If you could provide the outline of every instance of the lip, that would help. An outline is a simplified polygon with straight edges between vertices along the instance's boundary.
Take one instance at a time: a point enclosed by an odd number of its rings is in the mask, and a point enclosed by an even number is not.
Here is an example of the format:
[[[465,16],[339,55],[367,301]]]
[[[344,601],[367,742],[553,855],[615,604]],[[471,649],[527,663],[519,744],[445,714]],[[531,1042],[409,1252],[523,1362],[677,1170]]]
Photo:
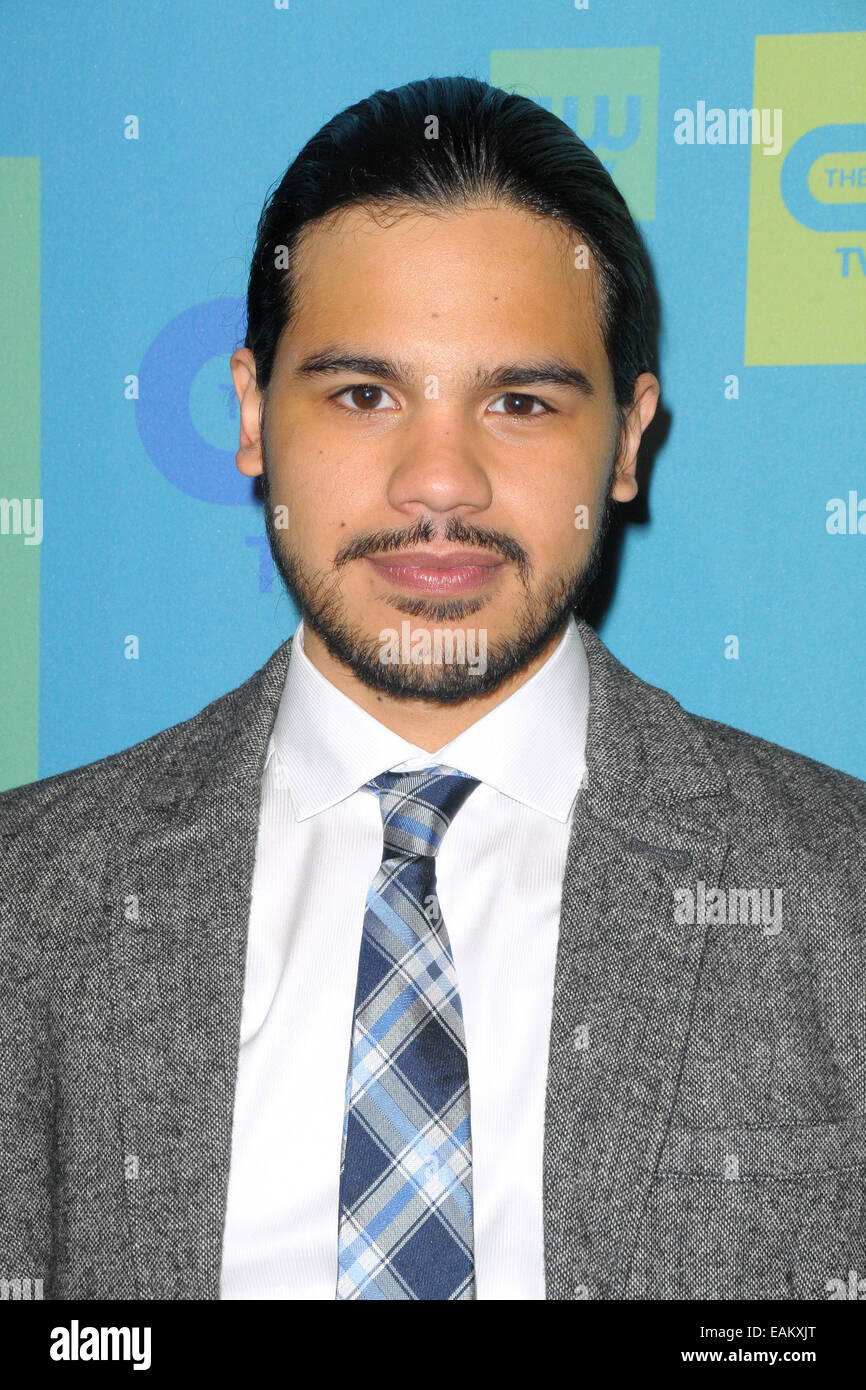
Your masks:
[[[448,594],[481,588],[491,583],[507,563],[484,552],[467,550],[451,551],[416,550],[408,552],[396,552],[382,558],[366,557],[368,562],[382,578],[400,587],[433,593]]]

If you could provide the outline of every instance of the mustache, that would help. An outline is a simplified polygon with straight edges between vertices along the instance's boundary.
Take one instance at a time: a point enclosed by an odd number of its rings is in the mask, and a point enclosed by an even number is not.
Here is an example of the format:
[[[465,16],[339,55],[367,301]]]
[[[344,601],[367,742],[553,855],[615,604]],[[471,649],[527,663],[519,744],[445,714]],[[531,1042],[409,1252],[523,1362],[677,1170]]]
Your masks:
[[[433,522],[425,518],[418,521],[412,527],[397,531],[381,531],[362,533],[340,547],[335,558],[335,567],[339,568],[348,563],[371,554],[377,555],[391,551],[405,551],[421,545],[439,542],[461,544],[468,548],[479,549],[497,554],[515,563],[522,572],[529,572],[529,557],[525,549],[511,537],[502,532],[474,527],[457,518],[450,518],[440,535]]]

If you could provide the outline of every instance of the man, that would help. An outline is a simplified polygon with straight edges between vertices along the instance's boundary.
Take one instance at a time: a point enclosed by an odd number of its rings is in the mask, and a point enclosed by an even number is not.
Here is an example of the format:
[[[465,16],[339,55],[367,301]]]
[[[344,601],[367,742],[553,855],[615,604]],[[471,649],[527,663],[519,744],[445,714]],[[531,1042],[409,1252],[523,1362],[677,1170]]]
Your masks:
[[[303,616],[295,633],[251,679],[186,722],[98,763],[9,792],[0,801],[4,848],[2,899],[3,1058],[0,1275],[42,1279],[51,1298],[572,1299],[821,1299],[866,1266],[866,1069],[863,1046],[863,783],[756,738],[691,714],[620,665],[581,617],[613,506],[635,497],[638,445],[656,410],[649,265],[627,208],[601,164],[561,122],[531,102],[469,79],[433,79],[375,95],[333,119],[300,153],[263,211],[250,275],[247,340],[230,361],[240,408],[239,469],[262,480],[272,555]]]

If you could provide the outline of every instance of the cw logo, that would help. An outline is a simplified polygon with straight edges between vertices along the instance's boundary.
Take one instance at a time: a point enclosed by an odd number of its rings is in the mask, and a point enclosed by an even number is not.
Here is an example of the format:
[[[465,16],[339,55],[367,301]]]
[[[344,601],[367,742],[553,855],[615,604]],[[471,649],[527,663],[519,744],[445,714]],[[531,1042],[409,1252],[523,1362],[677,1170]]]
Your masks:
[[[817,232],[866,231],[866,124],[851,123],[820,126],[804,134],[793,144],[784,161],[780,178],[780,190],[787,210],[800,224]],[[815,196],[810,187],[810,174],[817,161],[829,155],[846,155],[858,152],[862,157],[857,168],[828,168],[827,175],[836,175],[835,186],[842,199],[824,201]],[[859,197],[844,197],[849,189],[852,195],[858,189],[862,190]],[[830,176],[827,186],[829,192],[834,188],[834,179]]]
[[[866,284],[866,104],[862,76],[866,62],[866,33],[827,33],[757,36],[752,106],[783,109],[786,144],[782,148],[781,167],[751,152],[745,358],[747,366],[861,363],[866,360],[866,320],[862,298]]]
[[[249,505],[256,499],[250,481],[236,470],[234,460],[237,432],[237,402],[226,361],[243,337],[242,320],[245,308],[243,299],[224,297],[189,307],[169,322],[151,343],[140,365],[135,402],[136,422],[141,441],[151,461],[176,488],[201,501],[225,505]]]
[[[636,220],[651,220],[655,215],[655,195],[658,111],[659,55],[658,47],[623,47],[615,48],[582,48],[495,50],[491,54],[491,83],[529,98],[561,118],[590,147],[611,174]]]

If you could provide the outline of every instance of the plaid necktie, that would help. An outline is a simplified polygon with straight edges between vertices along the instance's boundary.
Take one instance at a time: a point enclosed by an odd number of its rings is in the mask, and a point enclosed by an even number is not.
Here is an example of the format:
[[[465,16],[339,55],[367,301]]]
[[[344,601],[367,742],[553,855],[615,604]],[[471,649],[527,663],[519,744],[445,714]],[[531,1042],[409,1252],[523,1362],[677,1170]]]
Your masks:
[[[342,1146],[337,1299],[457,1300],[475,1298],[469,1080],[462,1011],[450,945],[436,897],[435,856],[449,823],[479,782],[450,767],[437,765],[414,772],[386,772],[365,784],[379,796],[384,828],[383,860],[367,896],[360,954]]]

